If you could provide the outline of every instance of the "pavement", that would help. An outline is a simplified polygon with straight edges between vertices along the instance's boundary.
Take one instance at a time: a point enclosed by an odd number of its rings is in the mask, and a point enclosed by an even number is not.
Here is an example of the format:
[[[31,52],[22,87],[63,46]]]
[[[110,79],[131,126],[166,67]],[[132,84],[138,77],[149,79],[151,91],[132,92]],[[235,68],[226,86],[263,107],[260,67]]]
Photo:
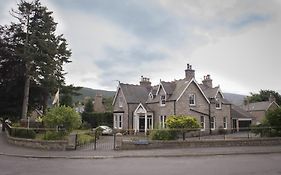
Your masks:
[[[133,150],[84,150],[62,151],[41,150],[39,149],[27,148],[10,144],[6,141],[6,134],[0,131],[0,155],[4,156],[8,156],[26,158],[33,158],[66,159],[96,159],[119,158],[144,158],[167,157],[177,157],[200,156],[206,156],[229,155],[254,154],[264,154],[281,153],[281,145],[277,146],[258,146],[236,147],[219,147],[197,148],[168,149]]]

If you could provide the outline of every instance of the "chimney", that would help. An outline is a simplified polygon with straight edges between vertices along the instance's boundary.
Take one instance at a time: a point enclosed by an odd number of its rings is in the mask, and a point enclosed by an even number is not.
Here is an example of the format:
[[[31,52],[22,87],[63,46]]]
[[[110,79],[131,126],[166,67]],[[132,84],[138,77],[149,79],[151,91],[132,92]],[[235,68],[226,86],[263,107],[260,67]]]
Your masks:
[[[192,65],[188,64],[187,65],[187,69],[185,71],[185,78],[186,80],[190,80],[195,77],[195,70],[192,69]]]
[[[270,94],[269,98],[269,102],[271,102],[271,103],[276,101],[275,97],[271,94]]]
[[[202,81],[203,85],[209,88],[210,88],[214,87],[212,85],[212,80],[209,74],[206,76],[204,76],[204,80]]]
[[[143,76],[141,76],[141,78],[140,85],[148,88],[151,88],[151,84],[150,79]]]

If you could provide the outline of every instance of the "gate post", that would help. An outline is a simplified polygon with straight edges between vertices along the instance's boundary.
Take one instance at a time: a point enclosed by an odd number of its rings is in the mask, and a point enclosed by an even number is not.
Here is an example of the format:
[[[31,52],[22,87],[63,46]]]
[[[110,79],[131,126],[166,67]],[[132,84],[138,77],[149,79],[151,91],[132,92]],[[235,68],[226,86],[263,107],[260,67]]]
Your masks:
[[[97,130],[95,128],[94,133],[95,133],[94,136],[95,134],[94,141],[94,150],[96,150],[97,138]]]

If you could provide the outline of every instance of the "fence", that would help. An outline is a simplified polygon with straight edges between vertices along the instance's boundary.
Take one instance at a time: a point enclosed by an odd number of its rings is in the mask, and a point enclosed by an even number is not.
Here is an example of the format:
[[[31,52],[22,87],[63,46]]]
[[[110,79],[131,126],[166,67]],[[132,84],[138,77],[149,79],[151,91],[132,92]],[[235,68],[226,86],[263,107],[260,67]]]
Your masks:
[[[274,137],[281,137],[281,127],[278,128],[274,127],[246,127],[244,128],[239,128],[238,132],[236,128],[225,129],[221,129],[223,128],[213,130],[205,131],[198,129],[159,129],[147,130],[147,132],[135,132],[135,130],[119,130],[115,131],[123,134],[124,139],[139,140],[215,140],[220,140],[243,139],[251,139],[255,138]]]

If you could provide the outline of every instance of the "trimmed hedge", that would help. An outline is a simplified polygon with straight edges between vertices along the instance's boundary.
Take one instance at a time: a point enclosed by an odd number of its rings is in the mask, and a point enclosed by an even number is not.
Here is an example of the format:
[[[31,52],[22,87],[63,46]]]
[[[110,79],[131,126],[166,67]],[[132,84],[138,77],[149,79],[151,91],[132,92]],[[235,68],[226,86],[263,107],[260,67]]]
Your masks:
[[[113,114],[112,112],[98,113],[89,113],[85,112],[83,113],[82,114],[82,121],[85,122],[86,122],[90,124],[92,128],[95,128],[101,125],[106,125],[110,127],[114,126],[113,125]]]
[[[164,129],[162,130],[153,130],[150,134],[150,138],[153,140],[176,140],[177,138],[177,131],[173,130]]]
[[[66,132],[60,131],[59,132],[55,131],[47,131],[44,136],[43,139],[44,140],[64,140],[66,135]]]
[[[22,138],[33,139],[36,137],[36,133],[33,129],[21,128],[11,128],[11,136],[14,137]]]

